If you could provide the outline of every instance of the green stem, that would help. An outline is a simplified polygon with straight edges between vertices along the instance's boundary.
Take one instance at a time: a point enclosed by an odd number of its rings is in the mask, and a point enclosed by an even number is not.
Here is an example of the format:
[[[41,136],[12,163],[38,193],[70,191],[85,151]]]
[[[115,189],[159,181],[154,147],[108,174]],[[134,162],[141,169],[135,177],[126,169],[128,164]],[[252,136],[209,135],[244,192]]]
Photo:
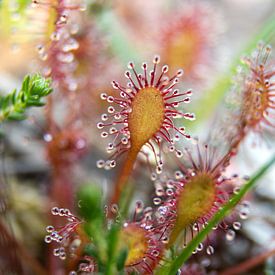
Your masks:
[[[208,223],[202,231],[192,239],[186,248],[182,251],[178,257],[167,266],[160,270],[158,274],[167,274],[172,275],[176,274],[178,269],[185,263],[192,254],[192,253],[197,247],[206,237],[211,231],[213,227],[221,221],[237,204],[243,197],[256,183],[275,162],[275,156],[273,156],[270,161],[267,162],[240,190],[237,194],[232,197],[222,208],[219,212],[217,212],[214,216]]]
[[[108,260],[106,264],[106,268],[105,275],[109,275],[116,274],[116,268],[115,266],[117,258],[116,259],[117,254],[119,238],[118,239],[121,225],[120,223],[115,223],[112,227],[109,234],[108,239],[109,237],[108,250],[107,254],[108,256]]]

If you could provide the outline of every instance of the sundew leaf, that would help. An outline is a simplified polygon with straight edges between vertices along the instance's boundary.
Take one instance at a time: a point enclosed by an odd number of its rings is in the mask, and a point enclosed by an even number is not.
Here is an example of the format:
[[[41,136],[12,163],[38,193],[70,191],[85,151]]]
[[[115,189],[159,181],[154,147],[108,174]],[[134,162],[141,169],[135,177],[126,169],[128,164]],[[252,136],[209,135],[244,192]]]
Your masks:
[[[241,56],[250,54],[253,49],[255,48],[259,41],[263,41],[269,43],[275,41],[275,20],[273,16],[267,20],[260,29],[251,39],[243,50],[235,56],[228,70],[228,72],[220,75],[212,87],[204,92],[202,97],[193,105],[194,109],[193,109],[196,114],[196,121],[201,122],[207,120],[213,111],[216,107],[223,99],[224,95],[229,89],[232,84],[232,77],[236,72],[236,67],[240,64],[240,60]],[[183,124],[189,128],[196,127],[197,123],[193,123],[186,120]],[[201,106],[207,106],[207,108],[201,108]]]
[[[110,40],[111,48],[118,58],[119,57],[122,62],[126,63],[130,60],[135,62],[139,60],[138,51],[133,43],[128,39],[121,22],[119,20],[115,13],[110,10],[97,14],[97,23],[100,29],[110,36]]]
[[[258,180],[266,173],[268,169],[270,169],[275,162],[275,154],[263,167],[259,169],[256,173],[240,190],[240,191],[231,198],[214,216],[211,220],[209,220],[207,225],[190,241],[185,249],[180,253],[178,257],[177,257],[168,264],[161,268],[156,274],[162,275],[163,274],[173,275],[177,273],[177,272],[189,258],[194,250],[198,247],[199,243],[203,242],[206,237],[212,230],[224,217],[230,213],[230,212],[238,203],[251,188],[255,186]]]

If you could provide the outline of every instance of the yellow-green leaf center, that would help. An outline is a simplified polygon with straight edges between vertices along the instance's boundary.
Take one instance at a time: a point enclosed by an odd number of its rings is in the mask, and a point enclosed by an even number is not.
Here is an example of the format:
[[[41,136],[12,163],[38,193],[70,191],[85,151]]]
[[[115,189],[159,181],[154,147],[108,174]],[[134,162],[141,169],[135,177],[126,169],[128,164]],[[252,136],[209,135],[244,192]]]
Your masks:
[[[123,228],[121,232],[120,245],[121,247],[125,246],[128,250],[128,253],[127,258],[124,266],[128,266],[133,265],[141,261],[145,256],[148,249],[148,241],[146,235],[147,234],[146,230],[135,225],[130,225],[130,226]]]
[[[138,150],[161,128],[164,118],[164,101],[162,96],[159,90],[153,87],[148,87],[140,90],[136,95],[132,103],[132,111],[129,116],[129,121],[128,121],[131,138],[131,146],[137,150]]]
[[[191,225],[210,211],[214,203],[216,194],[215,181],[210,173],[204,172],[203,173],[199,173],[193,177],[187,182],[178,198],[177,213],[177,217],[175,225],[170,238],[170,245],[174,242],[182,231],[184,229],[189,225]]]

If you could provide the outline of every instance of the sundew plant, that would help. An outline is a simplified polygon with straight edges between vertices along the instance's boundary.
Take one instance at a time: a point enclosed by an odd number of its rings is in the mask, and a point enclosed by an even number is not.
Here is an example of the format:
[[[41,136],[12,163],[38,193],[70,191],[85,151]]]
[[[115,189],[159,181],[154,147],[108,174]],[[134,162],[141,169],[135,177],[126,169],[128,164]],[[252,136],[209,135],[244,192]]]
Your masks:
[[[274,204],[275,200],[274,164],[275,110],[275,55],[273,50],[275,41],[275,4],[273,0],[257,1],[212,1],[118,0],[114,1],[96,0],[1,0],[0,5],[1,40],[0,65],[0,154],[0,274],[38,275],[115,274],[197,275],[210,274],[234,275],[239,274],[274,274],[275,264]]]

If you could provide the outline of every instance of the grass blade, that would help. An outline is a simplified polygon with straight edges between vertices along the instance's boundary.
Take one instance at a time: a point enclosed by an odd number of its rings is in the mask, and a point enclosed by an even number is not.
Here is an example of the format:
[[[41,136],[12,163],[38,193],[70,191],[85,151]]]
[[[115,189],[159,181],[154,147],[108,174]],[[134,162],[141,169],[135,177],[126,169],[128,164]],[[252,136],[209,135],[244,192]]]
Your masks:
[[[208,223],[202,231],[192,239],[185,249],[181,252],[179,256],[167,266],[160,270],[159,274],[164,274],[175,275],[180,267],[185,263],[199,244],[201,242],[202,242],[211,231],[213,227],[221,221],[236,205],[244,196],[257,182],[264,174],[275,162],[275,156],[273,156],[271,160],[266,163],[262,168],[258,170],[254,176],[241,188],[239,192],[232,197],[222,208],[219,212],[217,212],[214,216]]]

